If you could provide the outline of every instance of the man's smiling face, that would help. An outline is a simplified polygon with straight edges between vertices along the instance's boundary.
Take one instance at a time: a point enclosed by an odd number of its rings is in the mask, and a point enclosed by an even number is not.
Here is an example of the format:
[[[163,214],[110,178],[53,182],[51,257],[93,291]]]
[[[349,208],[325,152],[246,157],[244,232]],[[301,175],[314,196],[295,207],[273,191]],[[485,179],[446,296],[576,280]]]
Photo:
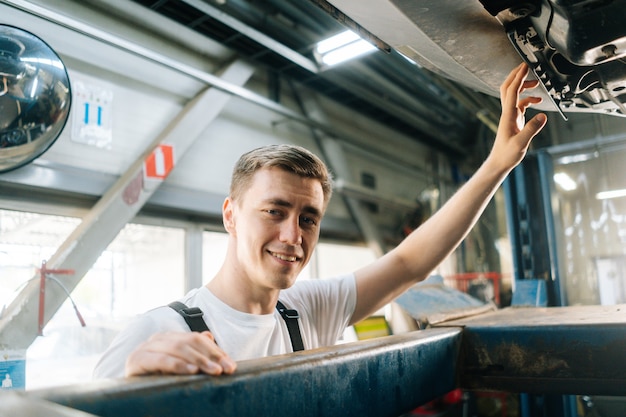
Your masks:
[[[277,167],[263,168],[256,172],[249,187],[238,201],[227,200],[224,210],[225,225],[236,243],[236,273],[250,285],[259,289],[283,289],[292,286],[298,275],[309,261],[319,237],[320,225],[324,207],[324,198],[321,184],[318,179],[304,178]]]

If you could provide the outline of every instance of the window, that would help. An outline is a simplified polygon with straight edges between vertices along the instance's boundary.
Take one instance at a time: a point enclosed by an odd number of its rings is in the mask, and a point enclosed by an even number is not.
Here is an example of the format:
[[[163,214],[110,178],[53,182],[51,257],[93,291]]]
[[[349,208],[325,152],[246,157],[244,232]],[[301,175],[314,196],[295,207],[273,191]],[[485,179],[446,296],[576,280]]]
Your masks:
[[[202,270],[203,284],[205,284],[212,279],[221,267],[225,257],[227,248],[228,234],[223,232],[213,232],[203,231],[202,250],[203,255],[202,258],[203,272]]]
[[[26,388],[30,389],[81,382],[91,379],[91,372],[96,361],[115,335],[133,316],[156,306],[163,305],[183,295],[184,277],[184,229],[128,223],[103,253],[70,295],[87,324],[82,328],[70,300],[65,302],[26,352]],[[37,270],[42,261],[50,257],[81,221],[76,218],[0,210],[0,276],[0,304],[7,305],[18,295],[21,288],[29,279],[38,278]],[[59,285],[63,278],[58,275],[58,281],[50,279],[48,285]]]
[[[626,157],[626,142],[620,141],[605,146],[589,149],[577,148],[571,153],[554,156],[554,179],[557,205],[561,231],[558,235],[560,285],[564,287],[567,305],[585,305],[604,304],[608,305],[626,302],[626,274],[623,269],[626,263],[626,167],[623,162]]]
[[[328,278],[352,272],[374,261],[376,257],[373,251],[367,247],[340,244],[326,243],[320,243],[317,247],[317,260],[318,276],[322,278]]]

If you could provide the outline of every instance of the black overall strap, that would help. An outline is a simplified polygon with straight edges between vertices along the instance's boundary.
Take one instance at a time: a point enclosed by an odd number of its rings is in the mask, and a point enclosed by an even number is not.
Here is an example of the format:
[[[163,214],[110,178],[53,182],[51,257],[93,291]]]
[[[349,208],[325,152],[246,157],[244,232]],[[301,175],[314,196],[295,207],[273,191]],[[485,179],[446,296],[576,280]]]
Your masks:
[[[285,321],[287,326],[291,341],[293,350],[294,352],[304,350],[304,347],[298,322],[299,316],[298,312],[296,310],[288,309],[279,301],[277,301],[277,309]]]
[[[209,329],[204,321],[202,317],[203,313],[201,309],[197,307],[188,307],[183,303],[176,301],[169,304],[169,306],[180,314],[184,319],[192,331],[199,332],[208,331]]]

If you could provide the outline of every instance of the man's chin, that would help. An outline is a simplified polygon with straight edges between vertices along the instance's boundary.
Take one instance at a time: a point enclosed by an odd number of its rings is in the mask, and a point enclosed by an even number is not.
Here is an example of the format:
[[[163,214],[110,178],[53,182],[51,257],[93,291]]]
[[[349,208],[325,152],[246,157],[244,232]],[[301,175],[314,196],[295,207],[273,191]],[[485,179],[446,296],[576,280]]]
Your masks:
[[[297,275],[293,275],[295,276],[285,276],[277,278],[274,282],[277,288],[282,290],[287,289],[293,286],[297,279]]]
[[[287,289],[293,286],[297,279],[297,277],[292,279],[286,280],[280,283],[281,284],[280,287],[281,290]]]

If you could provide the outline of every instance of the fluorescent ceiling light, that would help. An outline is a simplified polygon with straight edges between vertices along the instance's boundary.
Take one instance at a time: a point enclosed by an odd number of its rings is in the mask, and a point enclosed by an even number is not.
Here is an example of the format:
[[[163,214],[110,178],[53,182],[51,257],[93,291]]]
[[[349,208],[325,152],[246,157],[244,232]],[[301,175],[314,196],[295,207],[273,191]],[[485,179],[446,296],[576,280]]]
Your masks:
[[[626,197],[626,189],[615,189],[617,190],[613,190],[601,192],[597,193],[595,197],[600,200],[605,199],[617,198],[622,197]]]
[[[361,38],[354,32],[348,30],[318,43],[315,49],[316,54],[324,65],[332,66],[372,51],[377,48]]]
[[[599,157],[599,152],[595,151],[581,154],[569,155],[563,156],[555,160],[555,163],[561,165],[583,162]]]
[[[554,173],[554,179],[555,183],[559,185],[564,191],[574,191],[577,187],[577,183],[567,174],[562,172]]]

